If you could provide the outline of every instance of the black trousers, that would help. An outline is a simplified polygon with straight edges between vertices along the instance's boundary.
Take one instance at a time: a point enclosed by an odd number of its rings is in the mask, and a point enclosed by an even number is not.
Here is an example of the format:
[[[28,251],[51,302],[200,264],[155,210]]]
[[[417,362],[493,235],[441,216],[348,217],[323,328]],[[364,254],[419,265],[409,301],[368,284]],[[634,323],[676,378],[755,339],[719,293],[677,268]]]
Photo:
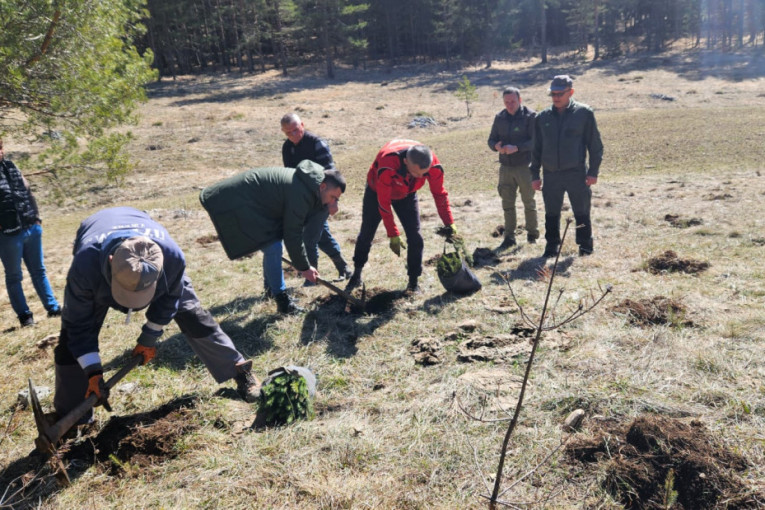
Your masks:
[[[413,193],[400,200],[392,200],[392,206],[403,227],[407,242],[407,272],[410,277],[419,277],[422,272],[422,263],[424,242],[420,230],[420,217],[417,193]],[[377,193],[367,186],[364,194],[362,210],[362,225],[356,241],[353,259],[355,271],[360,271],[368,260],[369,252],[378,227],[382,220],[379,210]]]
[[[542,193],[545,206],[546,224],[545,238],[548,244],[556,245],[560,244],[560,218],[565,193],[567,194],[573,211],[576,223],[576,242],[583,250],[592,251],[592,228],[590,216],[591,206],[591,189],[586,184],[586,170],[582,168],[553,172],[544,171],[544,177]]]

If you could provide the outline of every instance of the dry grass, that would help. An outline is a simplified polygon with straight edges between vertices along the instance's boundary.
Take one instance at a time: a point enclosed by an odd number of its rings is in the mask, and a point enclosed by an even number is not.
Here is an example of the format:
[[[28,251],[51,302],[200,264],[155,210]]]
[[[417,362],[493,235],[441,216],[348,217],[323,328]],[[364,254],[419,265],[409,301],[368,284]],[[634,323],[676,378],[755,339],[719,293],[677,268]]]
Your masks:
[[[543,245],[524,245],[503,254],[498,265],[476,269],[484,290],[461,300],[444,294],[433,266],[425,268],[422,295],[394,300],[390,310],[370,316],[345,315],[321,288],[301,288],[299,279],[290,276],[288,286],[312,312],[301,317],[277,318],[273,302],[263,301],[260,257],[229,262],[218,245],[196,242],[214,232],[196,197],[200,187],[245,168],[279,163],[279,116],[300,106],[308,127],[331,139],[333,152],[350,185],[332,229],[349,259],[359,224],[363,177],[378,147],[392,136],[411,136],[433,145],[445,166],[456,221],[470,249],[499,244],[490,234],[503,217],[495,190],[495,155],[485,146],[492,115],[502,107],[496,94],[511,76],[517,77],[528,105],[542,108],[549,76],[565,70],[577,76],[576,96],[596,108],[606,147],[602,177],[594,190],[595,255],[579,259],[569,240],[557,285],[565,288],[561,307],[574,306],[600,284],[614,284],[612,300],[542,344],[519,428],[509,447],[508,484],[542,460],[561,440],[560,422],[577,406],[586,409],[585,434],[595,414],[627,422],[644,411],[703,422],[716,438],[752,463],[744,478],[753,486],[765,479],[765,387],[762,240],[765,227],[762,126],[765,100],[752,92],[762,88],[762,73],[737,81],[733,75],[691,74],[677,56],[658,68],[633,61],[633,67],[538,67],[524,62],[468,72],[481,97],[470,120],[449,89],[461,73],[413,74],[406,70],[342,74],[338,83],[276,76],[187,78],[153,87],[133,146],[140,168],[127,187],[73,200],[61,207],[44,203],[46,264],[58,296],[63,291],[76,224],[93,209],[74,209],[79,204],[128,204],[147,209],[167,227],[184,250],[197,292],[260,374],[287,363],[309,365],[320,376],[316,420],[284,428],[250,431],[255,409],[220,390],[172,325],[155,361],[127,376],[138,388],[112,398],[116,414],[123,416],[152,410],[183,395],[195,396],[194,411],[184,415],[198,426],[179,437],[173,457],[118,477],[109,461],[85,466],[67,490],[41,492],[43,508],[113,507],[294,508],[482,508],[485,483],[494,469],[504,425],[472,422],[460,413],[451,397],[455,391],[468,407],[508,405],[523,368],[523,356],[498,364],[457,362],[459,344],[468,338],[450,334],[468,317],[478,321],[477,336],[508,333],[518,320],[502,277],[508,277],[527,311],[540,307],[545,283],[537,277]],[[36,341],[57,331],[58,321],[47,319],[27,280],[24,285],[39,323],[34,329],[18,330],[4,290],[0,289],[1,361],[6,375],[0,382],[0,467],[22,469],[36,433],[29,411],[13,411],[16,394],[31,376],[37,385],[53,386],[53,355],[34,346]],[[540,474],[516,486],[504,499],[517,502],[538,501],[557,490],[547,507],[620,507],[600,486],[598,472],[585,472],[557,454]],[[637,327],[607,308],[626,299],[645,300],[657,295],[682,302],[694,325]],[[364,276],[368,288],[401,291],[406,283],[405,263],[380,243],[374,245]],[[132,348],[141,318],[126,326],[123,317],[110,313],[100,339],[103,359],[114,359]],[[711,264],[701,274],[649,273],[642,269],[649,258],[667,251]],[[427,261],[444,248],[434,229],[440,225],[429,192],[420,194]],[[443,339],[443,363],[425,367],[414,364],[410,342],[422,336]],[[442,125],[431,130],[409,131],[405,124],[418,111],[430,112]],[[703,219],[703,226],[676,229],[664,220],[668,214]],[[651,92],[677,96],[673,102],[650,99]],[[476,388],[475,380],[501,381],[497,387]],[[110,416],[100,408],[96,413],[102,427]],[[500,369],[506,375],[485,376],[489,368]],[[43,200],[45,182],[35,181]],[[324,257],[319,270],[331,271]]]

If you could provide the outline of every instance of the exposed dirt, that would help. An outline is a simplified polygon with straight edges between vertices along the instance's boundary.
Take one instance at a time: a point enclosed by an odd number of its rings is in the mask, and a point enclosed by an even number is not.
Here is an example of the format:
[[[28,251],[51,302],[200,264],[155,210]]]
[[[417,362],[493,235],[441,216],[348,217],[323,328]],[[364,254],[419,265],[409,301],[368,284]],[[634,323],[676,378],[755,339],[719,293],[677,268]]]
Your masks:
[[[474,250],[473,255],[473,267],[493,266],[499,264],[501,260],[497,254],[492,250],[488,248],[483,247],[479,247]]]
[[[700,218],[681,218],[680,215],[672,214],[666,214],[664,218],[670,225],[676,228],[688,228],[694,226],[702,225],[704,221]]]
[[[213,234],[207,234],[209,235],[202,236],[196,239],[196,242],[203,246],[211,244],[217,242],[219,239],[217,235]]]
[[[565,447],[570,460],[591,464],[605,463],[604,488],[629,509],[652,509],[761,508],[765,501],[765,495],[750,489],[739,474],[748,468],[747,461],[718,443],[702,422],[695,420],[689,423],[656,415],[641,415],[628,425],[614,421],[596,423],[589,437],[576,438]]]
[[[364,311],[354,305],[350,305],[348,311],[354,314],[382,314],[392,311],[397,301],[404,297],[404,290],[397,290],[393,291],[378,287],[366,289],[365,297],[366,301]],[[326,308],[328,306],[337,305],[338,311],[346,308],[347,300],[339,295],[333,294],[328,294],[315,299],[313,302]],[[352,295],[357,298],[361,299],[362,293],[360,289],[354,289]]]
[[[178,456],[177,444],[182,438],[199,427],[191,410],[197,403],[193,397],[183,397],[174,400],[152,411],[128,416],[113,416],[94,438],[74,447],[65,455],[64,460],[73,465],[86,465],[92,462],[93,455],[99,462],[104,462],[110,475],[127,474],[138,474],[142,468],[161,463]]]
[[[413,356],[416,363],[422,365],[434,365],[442,363],[444,353],[442,343],[438,338],[423,337],[412,341],[410,352]]]
[[[701,272],[709,268],[710,264],[708,262],[691,259],[687,259],[679,258],[675,251],[667,250],[663,254],[650,258],[647,262],[646,270],[654,274],[659,274],[665,272],[681,272],[689,274],[693,274]]]
[[[663,325],[667,324],[675,326],[692,326],[693,322],[683,320],[686,312],[685,306],[680,302],[676,300],[662,296],[654,296],[656,297],[638,300],[634,300],[627,298],[617,305],[613,306],[609,310],[618,314],[625,314],[631,324],[640,326]]]

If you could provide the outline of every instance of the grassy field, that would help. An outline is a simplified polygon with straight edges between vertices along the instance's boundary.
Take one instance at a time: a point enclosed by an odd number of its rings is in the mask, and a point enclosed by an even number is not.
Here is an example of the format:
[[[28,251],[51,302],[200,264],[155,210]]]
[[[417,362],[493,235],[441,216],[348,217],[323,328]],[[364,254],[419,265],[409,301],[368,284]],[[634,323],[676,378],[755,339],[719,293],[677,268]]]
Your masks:
[[[509,445],[502,499],[519,508],[622,508],[626,499],[611,483],[625,445],[613,434],[611,448],[591,462],[581,462],[571,445],[596,437],[607,426],[626,427],[643,415],[705,430],[691,438],[746,459],[740,469],[721,459],[711,463],[728,477],[704,476],[720,495],[712,507],[741,507],[765,492],[765,290],[765,182],[762,71],[740,76],[707,69],[691,76],[676,55],[659,67],[637,60],[609,68],[505,63],[488,70],[463,70],[480,89],[471,119],[449,89],[461,74],[422,68],[340,75],[340,84],[316,78],[249,77],[189,78],[153,86],[132,145],[139,169],[119,189],[100,186],[56,204],[44,179],[33,181],[44,208],[46,263],[54,290],[62,296],[77,223],[100,206],[131,205],[145,209],[166,226],[184,251],[197,292],[260,375],[285,364],[309,365],[320,378],[315,420],[280,428],[251,430],[256,408],[237,399],[230,383],[218,387],[172,324],[153,363],[132,372],[112,398],[114,415],[98,408],[96,428],[61,452],[74,484],[64,489],[31,457],[36,430],[30,411],[16,406],[16,395],[31,377],[37,386],[54,386],[52,350],[37,348],[37,341],[58,331],[58,321],[47,318],[27,279],[24,285],[39,325],[20,331],[4,290],[0,288],[0,362],[5,367],[0,390],[0,506],[54,508],[484,508],[507,421],[472,420],[460,407],[496,420],[514,406],[530,347],[508,285],[531,317],[539,315],[547,283],[541,245],[520,245],[491,266],[475,269],[484,289],[464,299],[444,293],[432,262],[426,263],[422,294],[404,298],[405,262],[390,253],[380,230],[363,277],[378,307],[367,315],[350,314],[322,288],[304,288],[294,274],[287,279],[291,291],[310,311],[297,317],[278,317],[273,302],[263,299],[261,256],[229,262],[218,244],[200,242],[215,231],[196,198],[201,187],[248,167],[279,164],[279,116],[297,108],[310,128],[330,139],[336,160],[350,184],[331,227],[349,260],[360,222],[364,174],[380,145],[394,136],[413,137],[432,146],[444,164],[456,222],[470,249],[496,247],[500,240],[490,236],[502,217],[496,186],[496,157],[485,144],[492,117],[501,107],[501,87],[508,81],[520,82],[526,104],[540,110],[550,76],[564,70],[576,76],[576,97],[594,106],[606,148],[601,177],[593,192],[594,256],[579,259],[572,238],[565,243],[555,283],[558,319],[612,284],[607,300],[579,320],[542,337],[519,425]],[[101,354],[114,370],[132,348],[143,318],[125,326],[123,316],[111,312],[101,333]],[[429,192],[420,193],[426,261],[432,261],[445,247],[434,231],[440,224]],[[651,272],[652,260],[669,250],[685,261],[709,263],[701,272]],[[580,432],[563,433],[561,421],[577,407],[587,412]],[[419,112],[435,116],[440,126],[425,130],[407,130],[406,123]],[[423,343],[435,346],[439,364],[422,366],[414,358]],[[683,490],[680,472],[677,481],[657,480],[665,498]],[[639,314],[654,301],[660,318]],[[35,152],[35,145],[15,141],[19,151]],[[674,102],[650,98],[659,93],[674,96]],[[318,269],[335,276],[324,257]],[[470,349],[483,344],[481,357]]]

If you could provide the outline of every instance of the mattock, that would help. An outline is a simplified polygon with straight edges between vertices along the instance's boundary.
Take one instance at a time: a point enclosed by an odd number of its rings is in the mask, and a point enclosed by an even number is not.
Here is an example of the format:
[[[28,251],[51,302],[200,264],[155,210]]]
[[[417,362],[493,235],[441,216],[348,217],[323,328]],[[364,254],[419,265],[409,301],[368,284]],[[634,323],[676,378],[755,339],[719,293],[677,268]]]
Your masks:
[[[35,440],[36,450],[42,454],[57,460],[57,469],[64,474],[68,483],[69,479],[60,460],[56,455],[56,445],[59,441],[98,401],[98,396],[94,394],[90,395],[66,415],[50,426],[45,417],[33,384],[31,378],[28,380],[29,386],[29,396],[39,436]],[[143,361],[143,355],[133,357],[114,375],[104,384],[110,390],[133,369]]]

